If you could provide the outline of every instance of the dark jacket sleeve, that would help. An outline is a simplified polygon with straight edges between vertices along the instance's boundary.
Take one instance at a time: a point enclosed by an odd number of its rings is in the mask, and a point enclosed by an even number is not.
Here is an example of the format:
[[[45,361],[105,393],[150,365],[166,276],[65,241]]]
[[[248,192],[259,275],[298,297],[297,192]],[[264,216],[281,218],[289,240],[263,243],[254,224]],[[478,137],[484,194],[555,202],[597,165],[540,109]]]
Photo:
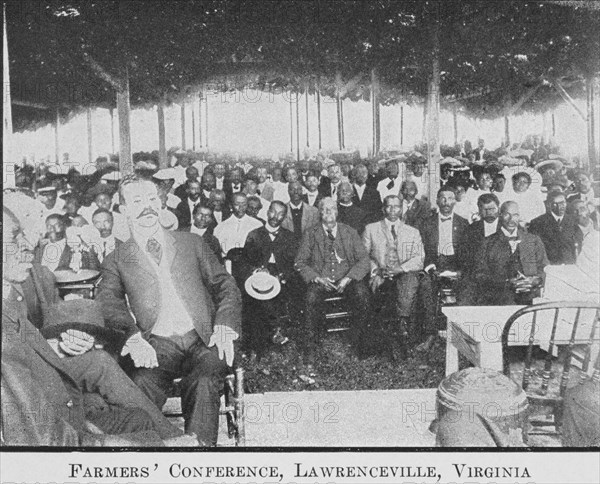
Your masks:
[[[204,241],[199,237],[195,237],[194,240],[195,249],[203,279],[211,294],[215,305],[216,311],[214,319],[214,325],[220,325],[229,327],[239,335],[241,335],[241,311],[242,307],[241,294],[234,279],[219,262],[216,256]]]
[[[354,280],[361,281],[370,271],[370,260],[362,241],[362,240],[357,231],[347,226],[346,232],[349,238],[354,264],[346,276]]]
[[[119,269],[117,264],[116,255],[120,252],[116,250],[105,258],[102,267],[102,278],[99,284],[96,299],[101,306],[107,326],[125,332],[125,341],[131,336],[139,331],[129,309],[127,302],[125,289],[122,283]]]
[[[305,282],[309,283],[320,275],[312,265],[313,263],[313,254],[316,245],[315,230],[309,228],[303,235],[298,253],[295,260],[295,269],[298,271]]]

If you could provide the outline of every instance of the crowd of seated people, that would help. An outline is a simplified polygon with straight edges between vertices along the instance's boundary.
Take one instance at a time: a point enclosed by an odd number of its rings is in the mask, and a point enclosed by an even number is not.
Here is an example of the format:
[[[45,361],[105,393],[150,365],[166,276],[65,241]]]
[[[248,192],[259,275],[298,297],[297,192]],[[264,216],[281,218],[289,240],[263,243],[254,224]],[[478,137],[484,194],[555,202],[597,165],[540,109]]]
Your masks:
[[[39,202],[39,241],[34,246],[34,263],[49,271],[95,269],[103,275],[97,298],[108,326],[125,333],[121,356],[131,355],[127,372],[149,400],[159,408],[164,404],[172,378],[183,376],[186,431],[208,445],[216,442],[215,419],[200,419],[197,399],[217,403],[214,382],[223,376],[232,359],[233,340],[240,340],[247,354],[263,356],[271,345],[285,344],[290,340],[285,321],[292,313],[301,326],[296,342],[300,356],[299,372],[316,378],[315,365],[325,324],[326,298],[341,294],[350,310],[350,339],[360,359],[386,353],[394,361],[407,357],[409,345],[424,353],[430,351],[440,329],[439,297],[445,276],[450,278],[459,305],[531,304],[543,288],[546,264],[573,264],[598,239],[597,210],[590,173],[574,172],[572,185],[559,180],[542,183],[539,174],[526,164],[502,167],[497,160],[469,164],[456,158],[442,160],[438,191],[427,197],[428,177],[423,156],[415,152],[407,157],[341,163],[326,159],[261,164],[195,161],[179,153],[173,167],[160,169],[156,158],[137,159],[133,174],[124,176],[107,163],[91,175],[54,175],[49,172],[24,189]],[[274,298],[261,297],[245,283],[259,274],[274,276],[280,289]],[[397,317],[380,325],[376,316],[380,304],[390,304]],[[470,156],[485,161],[486,153],[481,145]],[[204,371],[189,370],[200,360]]]

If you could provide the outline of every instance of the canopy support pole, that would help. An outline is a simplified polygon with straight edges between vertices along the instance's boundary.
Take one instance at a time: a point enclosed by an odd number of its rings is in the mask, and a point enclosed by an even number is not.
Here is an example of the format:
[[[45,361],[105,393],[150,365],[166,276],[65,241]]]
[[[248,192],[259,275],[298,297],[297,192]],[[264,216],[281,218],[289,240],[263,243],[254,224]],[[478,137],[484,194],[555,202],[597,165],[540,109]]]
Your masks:
[[[121,172],[124,175],[133,172],[133,167],[131,153],[130,117],[130,102],[129,79],[128,70],[126,67],[125,76],[121,89],[117,90],[117,110],[119,122],[119,164]]]
[[[453,125],[454,143],[455,147],[458,143],[458,131],[457,112],[457,108],[455,103],[453,106]]]
[[[195,151],[196,149],[196,131],[195,124],[196,126],[195,119],[195,107],[193,101],[191,104],[191,116],[192,136],[192,150]]]
[[[597,162],[596,157],[595,134],[595,125],[594,103],[595,103],[594,96],[594,78],[591,76],[586,79],[587,107],[587,125],[588,147],[588,151],[589,169],[595,170]]]
[[[427,120],[427,144],[429,199],[432,200],[436,195],[439,185],[439,169],[440,155],[439,132],[440,71],[439,62],[439,10],[438,10],[433,28],[433,48],[432,71],[428,92],[428,102],[429,106]],[[436,11],[440,6],[436,3]]]
[[[55,111],[54,137],[55,145],[55,160],[56,164],[60,164],[60,154],[59,137],[60,115],[59,108],[57,107]]]
[[[202,148],[203,146],[202,124],[202,105],[203,91],[201,90],[199,91],[198,100],[199,115],[198,118],[198,133],[199,147]]]
[[[299,113],[299,95],[297,90],[295,94],[296,117],[296,153],[297,161],[300,161],[300,141],[299,137],[300,131],[299,118],[300,120]]]
[[[110,125],[111,145],[111,154],[115,154],[116,150],[115,149],[115,139],[114,118],[114,108],[110,108],[109,113],[110,111]]]
[[[309,81],[306,81],[305,86],[305,98],[306,120],[306,148],[310,147],[310,139],[309,118]]]
[[[322,136],[321,113],[321,102],[320,87],[318,83],[317,83],[316,87],[317,109],[318,132],[318,147],[320,151],[322,148]]]
[[[93,155],[92,122],[92,111],[89,106],[86,111],[87,130],[88,152],[88,163],[91,165],[93,162]]]
[[[158,128],[159,154],[159,166],[164,169],[168,166],[168,163],[166,147],[166,134],[165,125],[164,104],[164,100],[161,100],[157,107]]]
[[[509,118],[506,114],[504,117],[504,121],[505,141],[505,145],[508,149],[509,148],[511,143],[510,138],[510,129]]]
[[[404,144],[404,106],[400,106],[400,145],[403,146]]]
[[[181,148],[182,150],[186,150],[186,126],[185,105],[185,100],[182,100],[181,105]]]
[[[293,104],[291,95],[291,91],[290,93],[289,104],[290,124],[290,153],[293,153],[294,149],[293,142]]]
[[[208,96],[206,97],[205,106],[205,130],[206,128],[205,145],[208,150],[209,144],[209,113],[208,100]]]
[[[558,80],[557,80],[552,83],[560,95],[580,116],[586,122],[586,116],[577,106],[574,101],[561,84]]]
[[[376,69],[372,69],[371,74],[371,96],[372,112],[373,154],[375,156],[379,155],[380,147],[380,109],[378,92],[379,94],[379,87]]]

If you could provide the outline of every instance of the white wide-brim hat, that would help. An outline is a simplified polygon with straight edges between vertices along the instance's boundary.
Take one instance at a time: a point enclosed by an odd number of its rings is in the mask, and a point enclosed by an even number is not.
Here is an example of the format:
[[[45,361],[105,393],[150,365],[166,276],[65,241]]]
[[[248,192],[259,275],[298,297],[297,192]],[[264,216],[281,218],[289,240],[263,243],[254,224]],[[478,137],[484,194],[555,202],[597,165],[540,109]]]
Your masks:
[[[258,300],[270,300],[277,296],[281,290],[281,285],[278,278],[266,272],[261,271],[253,274],[245,281],[245,288],[248,295]]]

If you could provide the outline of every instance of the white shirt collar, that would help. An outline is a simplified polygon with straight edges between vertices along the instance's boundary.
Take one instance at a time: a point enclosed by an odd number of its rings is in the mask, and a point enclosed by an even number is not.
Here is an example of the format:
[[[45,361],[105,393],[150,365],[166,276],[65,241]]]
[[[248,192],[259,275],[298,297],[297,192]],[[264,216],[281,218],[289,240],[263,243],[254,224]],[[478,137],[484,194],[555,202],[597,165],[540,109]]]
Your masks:
[[[508,230],[503,227],[501,227],[501,229],[505,236],[510,237],[518,237],[518,229],[514,229],[516,230],[511,234]]]
[[[557,216],[554,212],[550,211],[550,213],[555,220],[556,222],[560,223],[564,217],[565,216],[561,217]]]
[[[264,226],[267,231],[271,234],[273,234],[278,231],[279,231],[280,227],[275,227],[277,228],[272,227],[267,221]]]
[[[297,210],[298,209],[302,208],[302,202],[300,202],[297,206],[295,205],[290,201],[289,204],[291,209]]]
[[[190,232],[198,235],[203,236],[207,229],[205,228],[201,229],[192,224],[191,229],[190,227]]]
[[[441,212],[438,211],[438,216],[440,223],[443,220],[447,220],[449,218],[453,218],[454,214],[454,211],[448,216],[447,217],[442,215]]]

